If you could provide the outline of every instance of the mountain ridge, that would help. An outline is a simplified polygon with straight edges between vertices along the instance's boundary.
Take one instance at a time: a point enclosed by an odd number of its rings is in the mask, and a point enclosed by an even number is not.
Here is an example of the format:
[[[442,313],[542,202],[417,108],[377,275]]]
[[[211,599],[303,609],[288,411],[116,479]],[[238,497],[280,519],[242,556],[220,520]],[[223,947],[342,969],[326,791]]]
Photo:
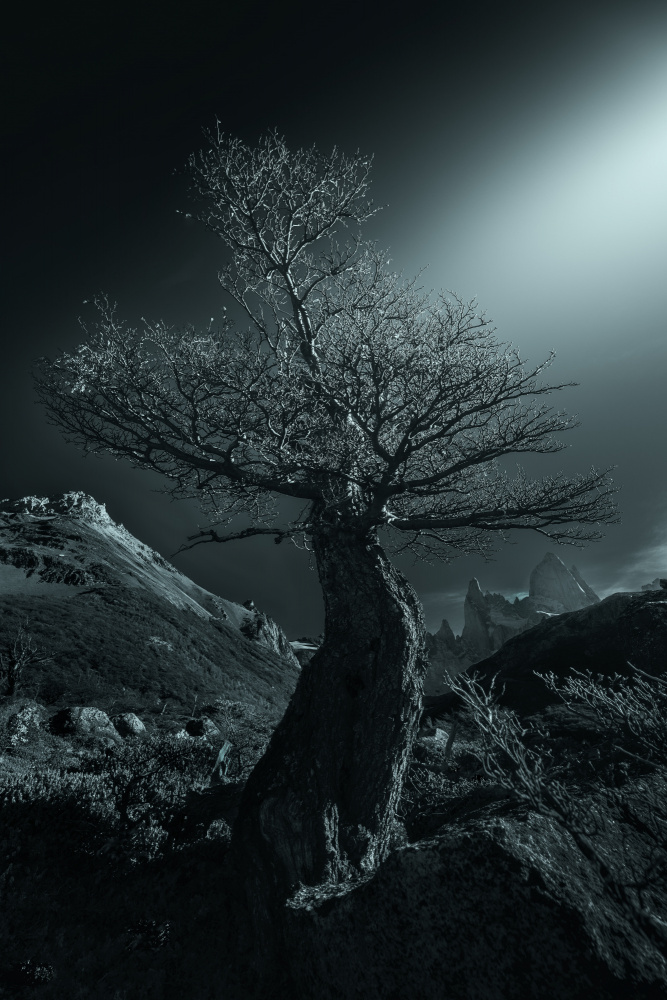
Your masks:
[[[464,626],[461,635],[455,635],[447,620],[443,618],[439,631],[427,634],[426,642],[430,663],[424,685],[425,696],[434,696],[450,690],[445,678],[445,671],[455,675],[492,655],[513,637],[540,624],[545,618],[581,609],[599,602],[600,598],[583,579],[574,565],[569,569],[554,553],[548,552],[530,574],[529,596],[511,602],[501,594],[482,591],[477,577],[470,580],[464,603]]]
[[[166,698],[183,707],[195,698],[231,697],[278,712],[284,711],[301,669],[284,634],[275,623],[252,606],[242,606],[204,590],[108,516],[105,506],[82,492],[73,492],[51,497],[0,500],[0,643],[6,647],[26,618],[40,647],[53,656],[48,668],[33,663],[24,681],[49,704],[66,696],[71,700],[73,681],[80,674],[98,688],[126,699]]]

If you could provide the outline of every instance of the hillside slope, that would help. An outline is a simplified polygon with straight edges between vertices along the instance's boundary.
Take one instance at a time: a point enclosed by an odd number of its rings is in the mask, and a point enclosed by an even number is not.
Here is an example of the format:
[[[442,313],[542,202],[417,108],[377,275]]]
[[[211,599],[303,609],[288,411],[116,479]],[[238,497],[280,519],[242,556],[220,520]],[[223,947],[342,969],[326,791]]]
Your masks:
[[[38,647],[52,658],[25,668],[21,690],[49,704],[68,703],[93,694],[117,697],[121,702],[163,703],[191,708],[196,695],[200,702],[223,696],[282,713],[296,684],[300,667],[280,629],[263,615],[205,591],[110,518],[103,506],[81,492],[57,497],[0,501],[0,649],[8,649],[20,624],[26,621]]]

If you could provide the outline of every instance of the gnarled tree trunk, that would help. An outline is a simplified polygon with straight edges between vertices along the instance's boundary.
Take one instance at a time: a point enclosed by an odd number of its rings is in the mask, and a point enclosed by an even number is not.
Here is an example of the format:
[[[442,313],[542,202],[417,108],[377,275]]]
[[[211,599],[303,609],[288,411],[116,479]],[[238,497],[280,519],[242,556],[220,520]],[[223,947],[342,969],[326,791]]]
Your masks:
[[[285,901],[299,885],[316,885],[326,880],[341,881],[350,875],[372,871],[387,855],[394,830],[395,815],[412,744],[418,728],[426,661],[422,608],[411,586],[391,564],[376,539],[369,541],[352,532],[335,529],[321,531],[312,540],[325,602],[325,643],[303,668],[292,699],[265,752],[248,779],[224,867],[238,907],[232,921],[234,954],[252,973],[246,985],[247,996],[262,996],[265,978],[282,958],[281,924]]]

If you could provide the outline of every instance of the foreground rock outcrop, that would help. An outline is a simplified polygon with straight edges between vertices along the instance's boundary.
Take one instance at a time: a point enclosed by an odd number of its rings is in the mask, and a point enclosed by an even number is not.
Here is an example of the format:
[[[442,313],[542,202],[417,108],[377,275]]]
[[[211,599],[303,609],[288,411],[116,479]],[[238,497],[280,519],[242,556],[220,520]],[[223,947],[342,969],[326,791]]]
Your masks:
[[[572,712],[533,675],[530,668],[554,671],[562,682],[573,669],[590,669],[609,680],[614,673],[629,674],[626,658],[655,677],[667,672],[667,603],[664,590],[613,596],[586,608],[549,618],[512,639],[493,656],[476,665],[486,687],[498,668],[508,690],[499,702],[518,711],[526,724],[525,744],[550,755],[544,773],[548,782],[557,779],[561,802],[575,802],[573,825],[583,819],[583,839],[575,840],[556,813],[544,813],[520,801],[483,771],[484,742],[468,722],[458,745],[453,739],[461,702],[453,693],[430,702],[440,727],[415,745],[411,781],[425,781],[422,811],[406,816],[404,842],[368,877],[351,884],[301,887],[287,904],[285,924],[295,994],[305,1000],[445,1000],[503,1000],[515,996],[531,1000],[663,1000],[667,995],[667,887],[654,862],[665,853],[664,827],[667,790],[663,740],[652,764],[636,738],[604,724],[592,708],[576,703]],[[623,902],[609,887],[611,883],[627,893]],[[633,906],[642,910],[646,922],[637,921]]]
[[[82,493],[71,493],[58,497],[0,501],[0,649],[7,650],[25,621],[36,645],[49,661],[31,658],[22,671],[21,690],[48,704],[81,702],[95,694],[117,695],[127,710],[151,702],[192,707],[193,701],[226,697],[283,712],[295,686],[301,668],[280,628],[254,608],[236,604],[204,590],[108,516],[104,506]]]
[[[644,998],[665,996],[667,965],[663,956],[630,927],[616,906],[605,896],[602,880],[577,850],[566,833],[550,820],[534,813],[526,819],[515,809],[504,815],[487,814],[445,826],[437,835],[393,853],[369,881],[344,890],[303,890],[292,903],[288,917],[289,939],[293,952],[297,995],[305,1000],[338,1000],[399,998],[427,1000],[508,1000],[511,996],[531,1000],[606,1000],[622,996]],[[620,849],[621,835],[632,836],[628,829],[616,829],[617,842],[606,849]],[[649,853],[635,836],[635,858]]]
[[[612,1000],[622,996],[636,999],[665,997],[667,963],[664,956],[635,930],[606,894],[600,877],[557,823],[538,814],[528,815],[498,799],[475,815],[451,820],[435,835],[394,852],[372,877],[356,886],[307,888],[296,894],[288,908],[287,923],[296,993],[303,1000],[400,1000],[507,1000],[515,997],[524,1000]],[[648,863],[649,847],[621,823],[604,844],[605,855],[622,853],[623,836],[636,862]],[[615,873],[623,878],[622,860],[616,861]],[[658,916],[667,918],[664,897]]]

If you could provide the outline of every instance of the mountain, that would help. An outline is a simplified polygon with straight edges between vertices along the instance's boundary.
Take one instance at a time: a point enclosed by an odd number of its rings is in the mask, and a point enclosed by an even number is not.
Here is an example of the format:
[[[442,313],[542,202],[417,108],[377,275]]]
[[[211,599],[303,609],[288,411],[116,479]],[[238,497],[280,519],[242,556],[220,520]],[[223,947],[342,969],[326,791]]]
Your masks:
[[[599,602],[599,598],[582,578],[574,565],[568,570],[562,561],[552,553],[547,553],[531,573],[528,597],[511,602],[501,595],[482,591],[477,578],[470,581],[464,604],[464,626],[461,636],[455,636],[448,622],[444,618],[438,632],[427,635],[427,650],[431,664],[424,685],[424,693],[429,696],[443,693],[449,689],[444,676],[445,669],[454,675],[491,655],[500,648],[512,637],[539,624],[547,617],[581,609]]]
[[[536,611],[559,614],[579,610],[592,604],[599,602],[599,598],[581,578],[575,566],[568,570],[560,559],[550,551],[533,570],[530,576],[529,591],[529,599]]]
[[[109,517],[103,504],[80,492],[42,498],[32,497],[0,501],[0,649],[7,651],[25,619],[38,647],[51,657],[48,664],[34,661],[24,670],[23,688],[47,704],[71,703],[74,696],[102,692],[127,703],[152,701],[191,709],[196,696],[200,702],[220,697],[244,702],[282,713],[297,682],[300,667],[282,630],[249,602],[245,607],[204,590]]]
[[[475,664],[474,672],[479,674],[484,689],[488,691],[492,676],[497,674],[496,689],[499,704],[512,708],[520,714],[531,714],[562,702],[534,673],[548,674],[552,671],[561,682],[575,670],[610,679],[615,674],[625,677],[633,676],[629,664],[651,675],[663,675],[667,669],[667,605],[665,589],[628,593],[616,593],[588,607],[544,619],[540,624],[510,639],[494,654]],[[424,706],[428,713],[446,712],[461,703],[453,691],[437,696],[424,697]],[[500,695],[504,684],[506,693]]]

